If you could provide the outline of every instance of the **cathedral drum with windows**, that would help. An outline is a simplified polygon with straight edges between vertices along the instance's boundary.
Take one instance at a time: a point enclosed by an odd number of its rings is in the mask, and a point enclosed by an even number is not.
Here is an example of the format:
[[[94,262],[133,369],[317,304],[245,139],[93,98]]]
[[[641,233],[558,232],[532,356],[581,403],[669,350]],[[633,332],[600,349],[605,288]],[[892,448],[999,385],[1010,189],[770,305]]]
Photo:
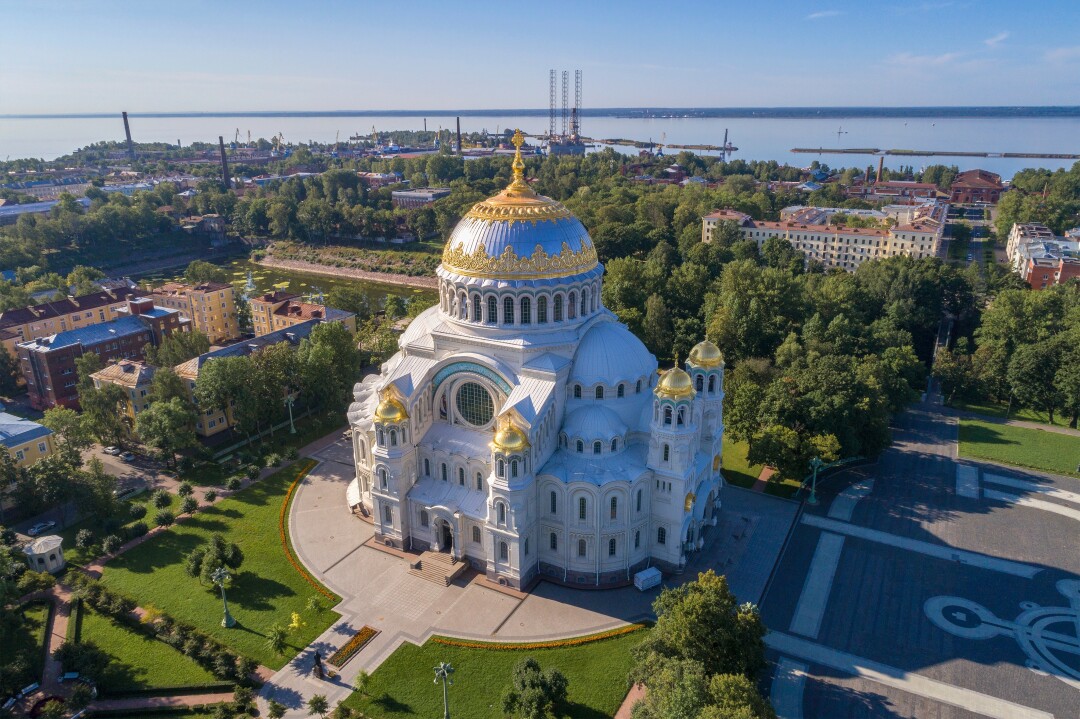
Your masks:
[[[377,541],[398,548],[449,552],[504,585],[521,588],[539,576],[579,586],[604,587],[629,582],[636,571],[649,566],[679,572],[690,553],[702,549],[707,528],[715,525],[723,480],[720,473],[724,360],[716,346],[706,340],[695,346],[684,364],[657,374],[657,360],[601,302],[602,267],[585,227],[560,203],[535,193],[524,180],[518,132],[513,181],[503,192],[474,206],[453,230],[438,269],[439,303],[416,317],[399,339],[399,352],[356,387],[349,415],[357,475],[347,491],[349,505],[373,519]]]

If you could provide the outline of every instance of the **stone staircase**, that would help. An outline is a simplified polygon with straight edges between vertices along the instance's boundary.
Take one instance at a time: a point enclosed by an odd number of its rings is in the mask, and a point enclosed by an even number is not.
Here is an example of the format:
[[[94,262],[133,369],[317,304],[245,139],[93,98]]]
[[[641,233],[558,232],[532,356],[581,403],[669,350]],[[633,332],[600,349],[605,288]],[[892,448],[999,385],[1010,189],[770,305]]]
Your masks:
[[[465,572],[468,566],[466,562],[456,561],[450,553],[423,551],[419,558],[409,564],[409,573],[442,586],[448,586],[460,575]]]

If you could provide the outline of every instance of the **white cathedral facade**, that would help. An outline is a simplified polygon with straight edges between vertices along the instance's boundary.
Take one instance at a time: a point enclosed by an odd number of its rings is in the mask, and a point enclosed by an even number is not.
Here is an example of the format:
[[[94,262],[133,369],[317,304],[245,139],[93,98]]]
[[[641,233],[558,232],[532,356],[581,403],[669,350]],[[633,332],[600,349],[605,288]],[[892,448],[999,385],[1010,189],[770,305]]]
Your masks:
[[[701,548],[704,529],[715,524],[723,480],[720,474],[724,362],[718,349],[706,340],[696,346],[683,366],[658,373],[656,357],[601,303],[602,267],[585,227],[561,204],[537,194],[524,182],[519,143],[512,182],[503,192],[474,206],[453,231],[439,268],[439,303],[417,317],[399,339],[399,352],[357,386],[349,413],[357,475],[347,490],[350,505],[362,505],[373,519],[377,541],[401,549],[445,551],[483,571],[491,580],[519,589],[538,576],[579,586],[604,587],[627,582],[643,567],[679,571],[688,554]]]

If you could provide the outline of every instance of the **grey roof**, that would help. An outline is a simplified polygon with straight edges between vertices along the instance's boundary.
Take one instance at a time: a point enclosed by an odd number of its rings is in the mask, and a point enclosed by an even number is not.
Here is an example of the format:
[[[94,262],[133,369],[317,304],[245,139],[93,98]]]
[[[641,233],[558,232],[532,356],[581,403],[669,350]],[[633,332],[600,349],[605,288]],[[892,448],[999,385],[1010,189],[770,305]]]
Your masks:
[[[28,213],[41,213],[50,211],[52,208],[59,204],[58,200],[33,203],[13,204],[0,206],[0,218],[12,216],[17,216]],[[75,201],[85,208],[90,207],[90,200],[87,198],[79,198]]]
[[[148,327],[135,316],[129,316],[106,322],[66,331],[47,337],[38,338],[18,345],[33,351],[49,351],[78,344],[85,346],[92,346],[100,343],[149,331]],[[164,312],[175,313],[175,310],[164,310]]]
[[[30,441],[53,434],[52,430],[36,422],[13,415],[6,412],[0,412],[0,444],[8,448],[12,448]]]
[[[293,345],[298,345],[300,341],[308,337],[316,326],[323,322],[323,318],[317,318],[250,339],[243,341],[205,353],[178,366],[177,370],[190,364],[196,365],[192,369],[200,369],[208,360],[223,357],[246,356],[260,349],[283,342],[288,342]]]

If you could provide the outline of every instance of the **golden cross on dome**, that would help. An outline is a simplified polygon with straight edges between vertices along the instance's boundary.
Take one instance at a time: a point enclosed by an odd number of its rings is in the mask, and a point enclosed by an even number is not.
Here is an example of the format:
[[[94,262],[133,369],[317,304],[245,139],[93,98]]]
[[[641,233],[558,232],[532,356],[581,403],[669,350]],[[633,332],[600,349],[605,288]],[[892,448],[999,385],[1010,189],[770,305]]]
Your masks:
[[[513,178],[510,188],[517,190],[528,187],[524,179],[524,162],[522,158],[521,149],[525,139],[519,128],[512,137],[512,141],[515,146],[516,150],[512,166],[513,172]]]

